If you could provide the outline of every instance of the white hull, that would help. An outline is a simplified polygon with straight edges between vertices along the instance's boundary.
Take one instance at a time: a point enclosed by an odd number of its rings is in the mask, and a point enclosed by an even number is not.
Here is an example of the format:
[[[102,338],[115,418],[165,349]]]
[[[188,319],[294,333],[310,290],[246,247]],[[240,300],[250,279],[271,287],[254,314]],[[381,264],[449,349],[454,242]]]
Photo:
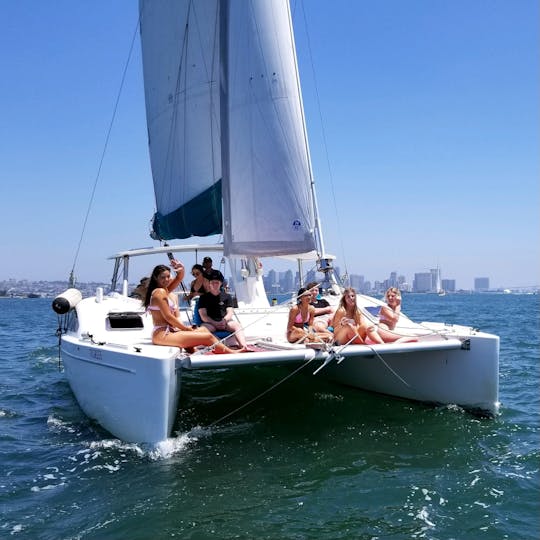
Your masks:
[[[325,369],[328,377],[340,383],[370,391],[418,401],[441,404],[456,404],[469,409],[494,414],[498,411],[498,337],[486,334],[478,334],[469,338],[470,348],[463,349],[460,339],[452,339],[446,343],[438,344],[434,342],[422,343],[378,345],[368,352],[365,346],[356,346],[348,348],[342,353],[344,358],[340,364],[332,363]]]
[[[94,297],[83,300],[76,305],[77,322],[69,332],[62,336],[61,351],[67,379],[82,410],[112,434],[125,441],[154,443],[164,440],[170,435],[177,411],[183,369],[205,369],[252,365],[310,363],[303,372],[321,376],[352,387],[418,401],[442,404],[453,404],[494,414],[498,411],[498,374],[499,338],[466,327],[431,323],[416,324],[405,317],[403,332],[418,335],[418,342],[375,345],[355,345],[326,347],[319,350],[301,345],[291,345],[284,340],[288,306],[248,308],[237,308],[236,312],[250,343],[257,345],[259,352],[227,355],[197,354],[188,355],[174,347],[151,345],[151,317],[145,314],[139,301],[114,294],[97,301]],[[111,328],[108,319],[110,313],[136,313],[144,323],[142,328]],[[366,297],[360,297],[362,305],[377,305],[379,301]]]
[[[64,336],[62,340],[62,357],[68,382],[82,410],[90,417],[115,436],[127,442],[157,442],[166,439],[170,434],[176,414],[180,389],[180,380],[181,372],[176,360],[179,350],[166,348],[161,351],[152,351],[151,355],[105,346],[96,346],[79,340],[70,336]]]

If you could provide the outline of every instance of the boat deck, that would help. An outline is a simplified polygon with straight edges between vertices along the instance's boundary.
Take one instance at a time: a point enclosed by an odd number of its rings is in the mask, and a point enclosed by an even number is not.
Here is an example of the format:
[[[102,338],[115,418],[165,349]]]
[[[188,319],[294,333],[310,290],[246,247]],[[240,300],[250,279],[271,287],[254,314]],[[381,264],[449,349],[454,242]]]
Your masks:
[[[260,341],[256,343],[254,352],[231,354],[210,354],[206,353],[183,354],[179,359],[181,367],[187,369],[203,369],[238,366],[273,365],[314,361],[323,362],[340,357],[371,357],[413,352],[459,349],[463,347],[462,340],[455,338],[406,343],[388,343],[377,345],[349,345],[345,346],[280,344]]]

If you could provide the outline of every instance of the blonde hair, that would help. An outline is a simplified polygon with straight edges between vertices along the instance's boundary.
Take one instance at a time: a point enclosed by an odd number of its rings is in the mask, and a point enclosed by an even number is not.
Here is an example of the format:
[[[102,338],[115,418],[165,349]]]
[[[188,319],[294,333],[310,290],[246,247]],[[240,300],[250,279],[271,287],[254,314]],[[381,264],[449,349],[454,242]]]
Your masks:
[[[339,308],[342,308],[347,313],[347,307],[345,303],[345,298],[352,292],[355,296],[355,300],[353,310],[353,319],[355,320],[356,324],[360,324],[362,319],[361,318],[361,313],[356,302],[356,297],[357,293],[355,289],[350,287],[344,289],[342,296],[339,303]]]
[[[401,291],[396,287],[391,287],[389,288],[388,288],[385,294],[385,301],[389,300],[388,299],[388,294],[390,293],[394,293],[398,299],[401,299]]]

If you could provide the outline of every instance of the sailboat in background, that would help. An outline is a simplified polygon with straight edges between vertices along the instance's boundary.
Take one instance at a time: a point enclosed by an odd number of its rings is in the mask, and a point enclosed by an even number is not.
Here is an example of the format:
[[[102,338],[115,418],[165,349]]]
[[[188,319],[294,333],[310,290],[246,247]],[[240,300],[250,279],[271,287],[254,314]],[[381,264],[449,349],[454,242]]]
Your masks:
[[[436,272],[436,284],[435,289],[439,297],[440,296],[445,296],[446,294],[445,290],[442,288],[441,275],[440,269],[437,265]]]
[[[285,335],[289,306],[270,305],[263,284],[261,258],[284,257],[297,260],[301,273],[306,260],[321,273],[321,290],[334,307],[343,289],[333,273],[333,257],[326,252],[318,212],[304,118],[290,9],[288,0],[210,0],[203,2],[172,0],[140,0],[140,21],[149,145],[156,204],[152,234],[159,246],[116,253],[110,292],[83,299],[74,288],[56,298],[52,307],[65,318],[61,338],[61,352],[67,379],[83,411],[114,435],[127,441],[155,443],[169,437],[177,411],[183,370],[270,364],[311,364],[314,372],[348,385],[405,398],[436,403],[454,403],[494,414],[498,406],[498,337],[460,326],[437,323],[415,323],[402,314],[396,331],[418,339],[413,343],[311,347],[287,342]],[[139,301],[128,296],[129,260],[140,255],[183,253],[223,253],[229,262],[238,307],[235,311],[248,340],[258,353],[212,355],[152,344],[152,322]],[[382,302],[363,295],[358,300],[360,308],[376,323],[376,312]],[[222,243],[165,244],[170,240],[222,235]],[[192,305],[182,311],[187,322],[192,317]]]

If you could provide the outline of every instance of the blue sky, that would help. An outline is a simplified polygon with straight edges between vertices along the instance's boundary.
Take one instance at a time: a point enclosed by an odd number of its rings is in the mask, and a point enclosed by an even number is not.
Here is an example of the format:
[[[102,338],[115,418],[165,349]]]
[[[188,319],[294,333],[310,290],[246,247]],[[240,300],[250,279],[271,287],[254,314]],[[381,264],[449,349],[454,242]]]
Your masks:
[[[338,265],[369,280],[384,279],[394,270],[412,280],[414,274],[440,265],[443,278],[455,279],[459,288],[472,288],[474,277],[488,276],[492,286],[526,286],[540,283],[539,102],[539,3],[535,0],[407,0],[292,1],[304,99],[321,216],[327,250],[338,257]],[[1,251],[0,279],[65,279],[72,267],[126,59],[137,22],[137,1],[0,0],[0,97]],[[139,43],[137,39],[75,270],[80,281],[109,280],[112,268],[106,258],[119,250],[152,245],[147,229],[154,207],[147,145]]]

